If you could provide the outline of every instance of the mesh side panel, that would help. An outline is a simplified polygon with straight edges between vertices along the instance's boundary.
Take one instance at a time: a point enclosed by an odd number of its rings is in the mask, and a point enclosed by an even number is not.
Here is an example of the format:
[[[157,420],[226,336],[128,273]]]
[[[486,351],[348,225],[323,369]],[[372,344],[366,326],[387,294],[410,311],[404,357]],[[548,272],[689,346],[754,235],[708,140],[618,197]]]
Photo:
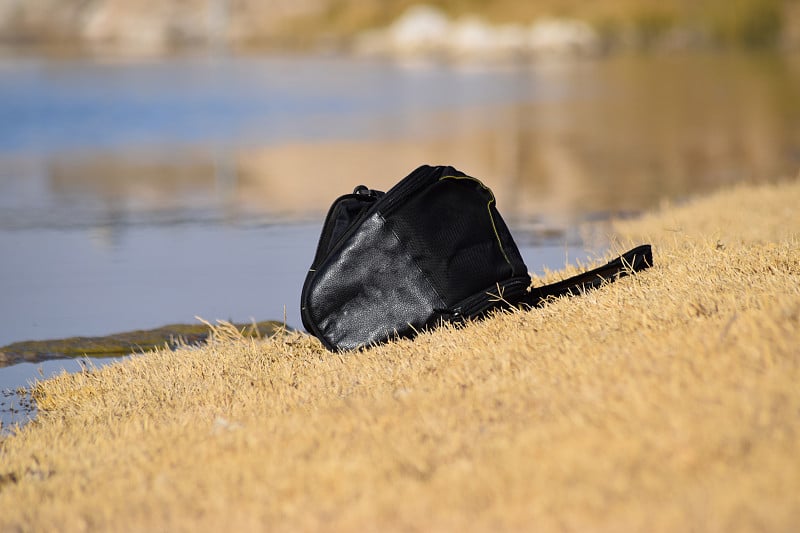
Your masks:
[[[492,194],[473,179],[445,179],[435,183],[394,212],[388,221],[420,268],[427,273],[436,289],[447,305],[451,305],[510,277],[528,273],[506,226],[494,207]]]

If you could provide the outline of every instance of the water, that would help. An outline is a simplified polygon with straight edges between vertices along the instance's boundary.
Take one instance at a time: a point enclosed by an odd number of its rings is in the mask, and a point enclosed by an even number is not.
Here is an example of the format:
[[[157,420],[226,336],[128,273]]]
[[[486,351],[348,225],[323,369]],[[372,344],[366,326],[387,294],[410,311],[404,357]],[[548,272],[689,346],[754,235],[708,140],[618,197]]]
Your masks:
[[[65,372],[72,373],[101,368],[115,361],[120,361],[120,357],[108,357],[106,358],[52,360],[39,363],[21,363],[8,367],[3,368],[0,374],[0,436],[11,431],[16,426],[21,426],[35,418],[37,412],[35,403],[30,399],[30,390],[36,381],[48,379],[59,375]]]
[[[451,163],[491,186],[532,271],[556,269],[603,252],[607,229],[596,223],[588,233],[583,223],[629,214],[734,183],[772,181],[796,176],[800,161],[800,63],[796,57],[759,55],[636,56],[520,67],[406,66],[339,58],[278,57],[217,60],[188,58],[149,62],[53,61],[37,58],[0,60],[0,345],[25,340],[95,335],[194,321],[194,317],[240,321],[277,319],[299,328],[299,291],[317,240],[322,218],[331,201],[361,183],[385,190],[420,163]],[[0,388],[16,388],[39,373],[33,366],[20,378],[14,369],[0,369]]]
[[[407,114],[529,99],[529,89],[513,82],[520,73],[507,70],[488,76],[482,72],[428,68],[410,70],[382,63],[337,59],[269,57],[228,59],[184,58],[161,62],[121,63],[88,62],[82,60],[55,62],[38,59],[10,61],[0,65],[0,151],[46,153],[85,149],[93,151],[122,148],[197,145],[203,146],[282,141],[289,139],[315,140],[368,134],[385,129],[388,121],[394,134],[411,133],[401,127]],[[565,90],[543,83],[535,89],[539,97]]]
[[[368,172],[345,181],[325,171],[324,165],[352,170],[352,163],[327,162],[312,151],[329,140],[388,138],[390,144],[417,135],[420,119],[426,134],[443,127],[425,116],[533,99],[547,100],[569,91],[557,81],[538,84],[530,94],[517,82],[521,72],[506,69],[492,73],[428,68],[410,70],[382,63],[312,58],[242,58],[223,62],[192,58],[147,63],[54,62],[34,58],[0,65],[0,248],[4,255],[0,267],[0,346],[15,341],[108,333],[194,320],[195,315],[214,320],[286,319],[291,327],[299,327],[298,292],[314,251],[324,209],[336,197],[361,182],[386,188],[425,159],[408,157],[374,182]],[[289,141],[305,151],[274,173],[257,165],[262,145],[282,152]],[[546,243],[557,250],[539,264],[563,265],[565,244],[576,257],[580,240],[563,232]],[[369,157],[368,145],[340,154],[355,159]],[[316,160],[322,170],[291,168],[308,160]],[[280,187],[299,195],[298,200],[280,198]],[[302,201],[316,194],[320,200]]]
[[[169,323],[194,323],[196,315],[210,321],[219,319],[240,322],[268,319],[286,320],[290,327],[301,328],[299,305],[300,290],[317,243],[321,222],[281,222],[248,218],[225,222],[199,214],[194,218],[182,217],[149,220],[123,216],[84,225],[69,225],[65,220],[60,227],[28,225],[17,219],[18,228],[0,231],[0,249],[9,251],[0,262],[0,284],[4,297],[0,305],[0,346],[23,340],[63,338],[77,335],[98,336],[128,330],[153,328]],[[571,252],[573,259],[587,257],[576,236],[559,244],[520,240],[531,268],[541,272],[543,266],[562,266]]]

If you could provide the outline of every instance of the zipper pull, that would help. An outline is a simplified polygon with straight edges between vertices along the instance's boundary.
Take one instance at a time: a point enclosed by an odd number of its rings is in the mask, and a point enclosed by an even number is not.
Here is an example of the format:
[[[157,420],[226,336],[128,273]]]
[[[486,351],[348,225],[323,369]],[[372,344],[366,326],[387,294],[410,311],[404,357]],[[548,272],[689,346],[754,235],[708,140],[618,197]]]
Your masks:
[[[376,199],[383,195],[384,193],[380,191],[370,189],[364,185],[358,185],[353,192],[354,195],[365,196]]]

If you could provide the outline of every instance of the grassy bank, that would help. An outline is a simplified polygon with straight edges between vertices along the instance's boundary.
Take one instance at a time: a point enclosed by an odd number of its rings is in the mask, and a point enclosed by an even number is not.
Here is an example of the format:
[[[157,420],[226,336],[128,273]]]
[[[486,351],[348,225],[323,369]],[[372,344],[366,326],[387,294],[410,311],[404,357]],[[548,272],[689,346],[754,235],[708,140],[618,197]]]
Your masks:
[[[145,355],[95,372],[65,376],[39,384],[34,392],[41,410],[40,418],[0,444],[0,530],[252,530],[563,531],[789,531],[800,522],[800,216],[800,181],[781,185],[739,188],[618,225],[620,248],[646,240],[654,244],[656,267],[579,298],[559,300],[541,309],[504,314],[459,330],[445,329],[360,353],[332,355],[307,336],[295,332],[265,340],[243,339],[233,329],[222,327],[206,347]]]

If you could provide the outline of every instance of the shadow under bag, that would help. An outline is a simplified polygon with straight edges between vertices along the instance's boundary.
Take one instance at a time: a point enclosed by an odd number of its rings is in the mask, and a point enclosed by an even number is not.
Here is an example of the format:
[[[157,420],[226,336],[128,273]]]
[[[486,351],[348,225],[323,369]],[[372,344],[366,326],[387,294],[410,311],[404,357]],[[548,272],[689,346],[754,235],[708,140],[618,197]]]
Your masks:
[[[478,180],[448,166],[421,166],[385,193],[358,186],[354,192],[336,199],[327,215],[315,256],[302,290],[301,310],[304,327],[332,351],[350,350],[384,342],[397,337],[412,337],[420,331],[447,322],[479,317],[492,309],[523,304],[537,307],[548,297],[579,293],[652,265],[650,245],[639,246],[605,265],[554,284],[530,289],[531,278],[508,228],[496,208],[494,194]]]

